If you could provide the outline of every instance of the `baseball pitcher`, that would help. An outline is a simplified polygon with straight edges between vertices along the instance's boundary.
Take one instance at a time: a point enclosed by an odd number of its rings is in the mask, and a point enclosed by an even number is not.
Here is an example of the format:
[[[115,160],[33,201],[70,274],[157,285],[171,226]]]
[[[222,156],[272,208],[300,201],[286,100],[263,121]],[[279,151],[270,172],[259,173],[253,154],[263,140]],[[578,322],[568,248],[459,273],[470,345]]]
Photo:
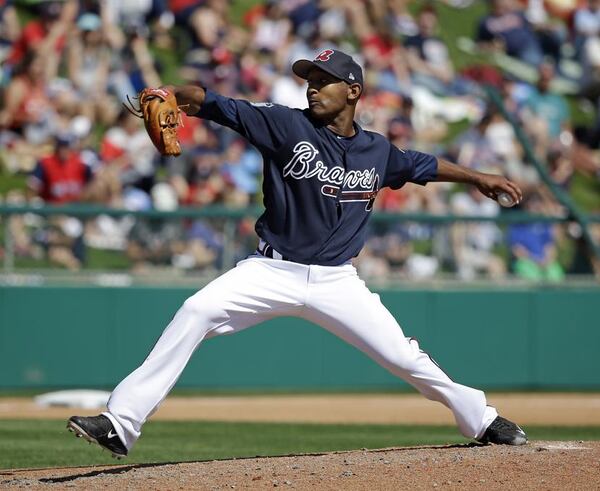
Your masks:
[[[292,66],[294,73],[307,81],[308,110],[300,110],[269,103],[260,104],[229,98],[197,86],[172,86],[143,90],[139,100],[151,103],[161,112],[153,115],[153,109],[141,108],[140,116],[152,119],[146,126],[160,152],[179,153],[172,131],[179,120],[179,111],[229,127],[244,137],[261,152],[264,162],[264,212],[255,225],[259,245],[254,253],[185,301],[142,364],[114,389],[104,413],[93,417],[70,417],[67,428],[123,458],[132,449],[144,424],[171,390],[200,342],[211,337],[238,332],[277,316],[296,316],[317,324],[365,353],[392,373],[411,384],[427,398],[442,403],[452,411],[461,433],[480,442],[519,445],[527,443],[526,434],[515,424],[499,416],[495,408],[487,405],[484,392],[454,382],[419,346],[416,340],[407,336],[376,294],[370,292],[351,263],[364,245],[367,224],[378,191],[386,186],[396,190],[408,182],[424,185],[433,181],[450,181],[474,185],[491,200],[506,192],[516,203],[522,199],[520,188],[504,177],[476,172],[424,153],[395,147],[382,135],[364,130],[354,121],[355,109],[363,91],[363,70],[349,55],[329,48],[312,60],[298,60]],[[161,101],[171,100],[165,110],[159,109]]]

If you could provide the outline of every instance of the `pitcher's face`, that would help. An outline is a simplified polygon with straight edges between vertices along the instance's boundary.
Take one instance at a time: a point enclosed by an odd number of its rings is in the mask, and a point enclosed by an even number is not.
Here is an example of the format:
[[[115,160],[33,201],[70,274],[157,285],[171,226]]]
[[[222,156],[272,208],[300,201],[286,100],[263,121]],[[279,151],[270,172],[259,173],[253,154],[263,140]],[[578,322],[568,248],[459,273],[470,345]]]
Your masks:
[[[350,86],[346,82],[341,80],[318,68],[313,68],[310,72],[307,78],[307,98],[311,115],[317,119],[325,119],[333,117],[341,112],[345,108],[347,104]]]

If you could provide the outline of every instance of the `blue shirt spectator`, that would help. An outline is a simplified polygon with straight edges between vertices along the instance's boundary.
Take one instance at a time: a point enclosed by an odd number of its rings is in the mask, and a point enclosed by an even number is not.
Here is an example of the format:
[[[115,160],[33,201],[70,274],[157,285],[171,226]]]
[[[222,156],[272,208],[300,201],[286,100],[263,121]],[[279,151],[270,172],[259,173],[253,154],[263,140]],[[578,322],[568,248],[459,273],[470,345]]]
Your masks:
[[[512,250],[516,245],[524,248],[528,253],[530,258],[538,262],[544,261],[546,254],[546,248],[553,244],[552,224],[548,223],[538,222],[536,223],[525,223],[512,225],[509,230],[509,244]]]
[[[508,244],[515,259],[513,265],[514,273],[521,278],[534,281],[561,281],[564,277],[564,271],[557,259],[558,253],[554,233],[554,224],[542,222],[529,222],[531,223],[516,224],[509,227],[508,234]],[[539,213],[544,211],[544,205],[540,196],[533,193],[524,204],[525,210],[531,213]]]
[[[535,66],[542,62],[543,54],[539,41],[529,22],[523,12],[512,10],[511,3],[506,0],[492,0],[490,13],[480,20],[476,38],[478,42],[489,42],[500,41],[504,44],[505,52],[509,55]]]
[[[262,171],[262,159],[259,153],[255,149],[245,145],[243,141],[233,141],[226,153],[226,160],[221,166],[221,173],[226,177],[230,179],[236,188],[250,195],[255,195],[259,188],[259,176]]]
[[[531,95],[524,106],[531,110],[537,117],[546,121],[548,134],[549,138],[557,138],[560,134],[564,124],[569,121],[570,115],[568,105],[562,96],[556,93],[535,91]]]

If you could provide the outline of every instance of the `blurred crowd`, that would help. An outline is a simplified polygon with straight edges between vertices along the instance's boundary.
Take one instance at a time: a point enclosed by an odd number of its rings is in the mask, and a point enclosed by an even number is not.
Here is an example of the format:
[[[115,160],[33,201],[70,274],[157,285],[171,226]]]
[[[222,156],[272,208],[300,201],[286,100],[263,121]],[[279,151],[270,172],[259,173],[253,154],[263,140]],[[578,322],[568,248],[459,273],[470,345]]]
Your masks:
[[[575,175],[596,185],[600,175],[600,0],[563,2],[500,0],[485,1],[486,13],[468,29],[470,37],[462,48],[484,61],[500,55],[535,74],[533,80],[481,60],[457,69],[449,54],[459,48],[445,44],[440,9],[464,9],[474,2],[466,0],[424,1],[394,0],[269,0],[253,4],[236,23],[230,18],[236,2],[224,0],[0,0],[0,176],[26,176],[26,188],[7,189],[1,199],[7,203],[89,203],[132,210],[174,210],[182,206],[201,207],[218,204],[240,209],[261,203],[261,158],[257,151],[233,132],[197,118],[185,117],[180,136],[184,153],[176,159],[158,156],[139,119],[122,108],[122,102],[143,88],[168,83],[197,83],[229,96],[306,108],[305,82],[291,74],[291,63],[300,58],[311,59],[324,48],[339,48],[353,55],[365,69],[365,90],[356,115],[361,127],[387,135],[396,146],[434,153],[476,170],[503,174],[519,183],[528,197],[519,208],[532,213],[556,215],[566,214],[544,183],[504,113],[488,100],[483,84],[496,88],[510,117],[517,121],[532,145],[532,151],[557,187],[569,194]],[[467,280],[482,277],[500,279],[510,273],[526,279],[560,281],[567,273],[593,273],[595,265],[578,228],[539,222],[500,227],[493,222],[466,222],[442,227],[420,222],[391,224],[376,222],[357,266],[365,277],[429,278],[449,272]],[[101,215],[92,219],[57,216],[47,219],[29,214],[10,218],[9,231],[17,258],[43,259],[75,271],[85,266],[88,249],[123,251],[134,270],[166,266],[188,271],[211,270],[246,255],[256,247],[252,217],[236,221],[234,233],[218,220],[164,220]],[[407,185],[398,191],[382,190],[376,203],[376,210],[488,216],[510,213],[471,189],[439,184],[425,187]],[[572,126],[571,104],[581,107],[594,122],[584,127]]]

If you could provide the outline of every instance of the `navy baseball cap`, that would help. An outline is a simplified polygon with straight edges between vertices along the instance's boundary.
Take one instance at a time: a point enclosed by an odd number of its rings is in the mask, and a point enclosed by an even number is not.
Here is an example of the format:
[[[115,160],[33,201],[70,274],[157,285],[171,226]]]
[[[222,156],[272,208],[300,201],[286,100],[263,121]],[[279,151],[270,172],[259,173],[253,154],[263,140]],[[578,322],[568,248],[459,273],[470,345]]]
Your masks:
[[[295,74],[301,78],[306,80],[311,69],[316,67],[339,79],[351,84],[357,83],[363,86],[363,77],[362,68],[356,63],[352,57],[338,50],[329,49],[325,49],[315,57],[312,61],[304,59],[298,60],[292,65],[292,69]]]

